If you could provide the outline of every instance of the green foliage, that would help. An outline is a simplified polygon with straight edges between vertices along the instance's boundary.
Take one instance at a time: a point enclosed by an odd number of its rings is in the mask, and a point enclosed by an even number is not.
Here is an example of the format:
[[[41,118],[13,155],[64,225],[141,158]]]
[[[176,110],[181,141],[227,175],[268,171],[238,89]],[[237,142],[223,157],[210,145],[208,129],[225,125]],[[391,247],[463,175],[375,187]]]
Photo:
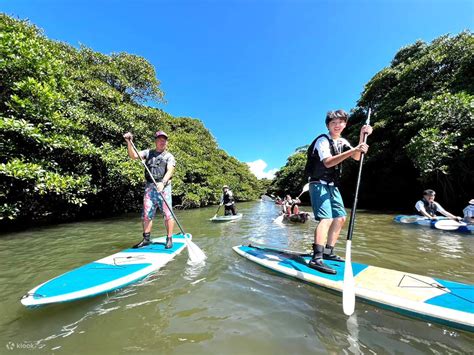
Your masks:
[[[269,192],[279,196],[283,196],[289,194],[294,197],[300,194],[302,190],[302,187],[307,183],[304,173],[304,169],[306,162],[306,150],[299,148],[295,153],[288,158],[286,164],[275,174],[275,178],[272,183],[269,189]]]
[[[359,202],[360,207],[383,209],[403,209],[409,211],[425,188],[436,189],[442,204],[459,213],[471,196],[474,177],[474,37],[468,30],[455,36],[442,36],[429,44],[419,41],[402,49],[396,54],[389,67],[382,69],[368,82],[356,108],[352,111],[348,126],[343,135],[354,144],[358,142],[359,131],[366,118],[366,110],[369,106],[376,112],[372,116],[373,134],[368,138],[369,152],[365,160]],[[288,158],[288,162],[278,173],[269,191],[281,194],[286,193],[297,194],[303,183],[302,176],[305,146],[297,148],[297,153]],[[341,185],[346,205],[350,205],[355,186],[358,164],[345,162]]]
[[[441,192],[439,196],[444,205],[459,210],[470,197],[467,193],[473,193],[468,187],[474,184],[473,148],[474,72],[474,37],[471,32],[467,31],[453,37],[443,36],[429,44],[419,41],[414,44],[401,49],[395,56],[390,66],[380,71],[368,82],[351,119],[355,125],[347,130],[349,137],[355,138],[363,120],[362,110],[368,106],[376,110],[373,118],[374,132],[369,138],[370,151],[367,157],[361,196],[362,205],[380,208],[388,208],[380,196],[391,195],[390,208],[405,208],[412,205],[423,189],[432,188]],[[355,169],[350,169],[350,175],[342,182],[348,185],[350,179],[354,179]]]
[[[257,199],[263,190],[263,186],[245,165],[218,148],[216,141],[199,120],[173,117],[161,110],[142,105],[146,101],[164,102],[164,96],[152,65],[143,58],[125,53],[105,55],[84,47],[79,49],[47,39],[39,29],[25,21],[18,21],[0,13],[0,123],[0,213],[0,219],[13,224],[50,220],[65,219],[120,213],[139,208],[142,199],[144,174],[142,165],[129,159],[122,135],[127,131],[134,132],[136,145],[141,149],[154,147],[153,132],[161,128],[170,134],[169,149],[177,158],[176,174],[173,179],[174,203],[183,208],[198,207],[219,202],[222,185],[227,184],[233,188],[237,200]]]
[[[412,124],[421,127],[418,134],[412,138],[407,146],[407,153],[420,173],[421,180],[428,182],[439,174],[446,175],[452,175],[459,174],[468,175],[473,172],[462,162],[468,162],[468,156],[472,156],[474,145],[474,96],[462,92],[453,95],[449,93],[439,95],[431,100],[422,103],[417,115]]]

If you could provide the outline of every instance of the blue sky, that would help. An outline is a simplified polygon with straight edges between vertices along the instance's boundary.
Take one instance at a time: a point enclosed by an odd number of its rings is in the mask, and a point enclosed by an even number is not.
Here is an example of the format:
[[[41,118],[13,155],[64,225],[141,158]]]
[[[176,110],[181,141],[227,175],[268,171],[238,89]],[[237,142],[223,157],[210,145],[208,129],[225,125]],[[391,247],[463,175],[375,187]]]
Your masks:
[[[173,115],[199,118],[216,138],[220,147],[243,162],[254,162],[255,170],[268,172],[284,165],[288,156],[298,147],[310,143],[315,136],[325,131],[324,118],[328,110],[342,108],[348,111],[354,107],[366,82],[389,63],[399,49],[420,39],[428,42],[441,35],[474,28],[474,0],[375,0],[371,1],[307,0],[192,0],[76,1],[54,0],[0,0],[0,11],[32,22],[43,29],[48,37],[77,46],[81,44],[106,54],[123,51],[143,56],[155,66],[168,104],[158,106]]]

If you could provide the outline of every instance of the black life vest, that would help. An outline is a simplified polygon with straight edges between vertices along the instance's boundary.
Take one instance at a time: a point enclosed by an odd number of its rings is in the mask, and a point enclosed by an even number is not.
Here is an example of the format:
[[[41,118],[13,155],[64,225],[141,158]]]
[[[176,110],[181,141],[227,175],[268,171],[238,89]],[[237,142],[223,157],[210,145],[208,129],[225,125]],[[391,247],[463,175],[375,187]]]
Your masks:
[[[422,201],[424,205],[426,211],[429,215],[433,217],[436,216],[437,212],[437,205],[433,202],[431,203],[427,201],[423,198]]]
[[[226,205],[230,205],[234,203],[234,198],[232,193],[229,189],[226,193],[223,193],[223,203]]]
[[[167,162],[165,158],[166,151],[160,152],[156,152],[158,151],[154,150],[149,150],[145,162],[148,168],[151,172],[156,182],[161,182],[167,171]],[[148,182],[152,183],[153,181],[149,175],[145,168],[145,177]]]
[[[319,138],[324,137],[329,140],[331,155],[334,156],[350,149],[350,147],[346,145],[339,146],[338,150],[334,141],[331,137],[326,134],[322,134],[314,139],[310,145],[307,151],[307,160],[305,168],[305,174],[309,177],[311,181],[323,180],[326,182],[331,183],[331,182],[337,185],[339,181],[342,174],[342,165],[341,163],[329,168],[326,167],[320,158],[317,149],[316,152],[314,148],[316,142]]]

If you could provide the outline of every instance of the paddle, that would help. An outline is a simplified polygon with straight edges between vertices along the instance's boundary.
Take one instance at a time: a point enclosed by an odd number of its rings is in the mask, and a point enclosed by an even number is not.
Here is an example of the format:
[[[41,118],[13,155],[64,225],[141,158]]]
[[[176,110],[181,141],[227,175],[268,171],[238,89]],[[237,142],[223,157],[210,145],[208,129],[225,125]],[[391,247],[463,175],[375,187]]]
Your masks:
[[[219,204],[219,206],[214,216],[212,217],[215,218],[216,218],[219,211],[222,205],[223,204]]]
[[[357,180],[355,193],[353,207],[351,213],[347,237],[344,272],[343,291],[343,310],[345,314],[349,316],[354,313],[355,305],[355,284],[351,260],[351,247],[352,237],[355,221],[356,208],[363,164],[365,154],[362,153],[360,160]],[[369,107],[367,119],[364,125],[370,125],[370,120],[371,110]],[[364,134],[363,142],[366,143],[367,139],[367,133]]]
[[[131,145],[133,148],[139,159],[144,166],[156,187],[158,192],[161,194],[163,200],[171,213],[179,228],[185,240],[187,247],[189,260],[193,263],[199,263],[203,262],[206,258],[206,256],[202,250],[193,242],[188,238],[187,238],[185,233],[182,227],[173,211],[169,205],[161,191],[158,191],[158,185],[149,169],[144,161],[142,160],[138,151],[132,140],[130,140]]]
[[[435,228],[437,229],[449,231],[457,230],[460,227],[467,226],[467,224],[453,220],[438,220],[434,225]]]
[[[428,219],[426,217],[418,216],[406,216],[401,218],[398,220],[402,223],[408,223],[406,224],[413,223],[414,223],[420,220]]]
[[[303,188],[301,193],[299,194],[297,198],[299,199],[303,193],[307,192],[308,190],[309,192],[309,186],[310,184],[308,183],[306,184],[305,184]]]

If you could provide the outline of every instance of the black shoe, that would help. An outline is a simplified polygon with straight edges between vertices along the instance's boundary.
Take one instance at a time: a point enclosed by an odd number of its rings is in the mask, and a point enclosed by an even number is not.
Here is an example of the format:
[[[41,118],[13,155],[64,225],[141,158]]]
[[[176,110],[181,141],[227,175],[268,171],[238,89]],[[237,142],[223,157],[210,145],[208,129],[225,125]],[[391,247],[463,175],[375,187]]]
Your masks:
[[[324,264],[323,259],[317,258],[319,259],[311,259],[308,264],[309,267],[324,273],[330,274],[334,274],[333,275],[337,273],[337,271],[328,266],[329,265]]]
[[[328,260],[342,262],[344,261],[344,259],[334,253],[334,247],[331,247],[327,245],[326,246],[325,250],[324,248],[323,259]]]
[[[173,246],[172,237],[168,237],[167,236],[166,241],[165,249],[171,249]]]
[[[344,259],[337,255],[333,253],[329,254],[324,253],[323,255],[323,259],[333,261],[343,262],[344,260]]]
[[[133,246],[133,248],[140,248],[151,244],[151,241],[148,239],[144,238],[141,242]]]
[[[148,231],[147,233],[143,233],[143,240],[139,243],[133,246],[133,248],[140,248],[151,244],[152,243],[150,239],[150,234]]]

